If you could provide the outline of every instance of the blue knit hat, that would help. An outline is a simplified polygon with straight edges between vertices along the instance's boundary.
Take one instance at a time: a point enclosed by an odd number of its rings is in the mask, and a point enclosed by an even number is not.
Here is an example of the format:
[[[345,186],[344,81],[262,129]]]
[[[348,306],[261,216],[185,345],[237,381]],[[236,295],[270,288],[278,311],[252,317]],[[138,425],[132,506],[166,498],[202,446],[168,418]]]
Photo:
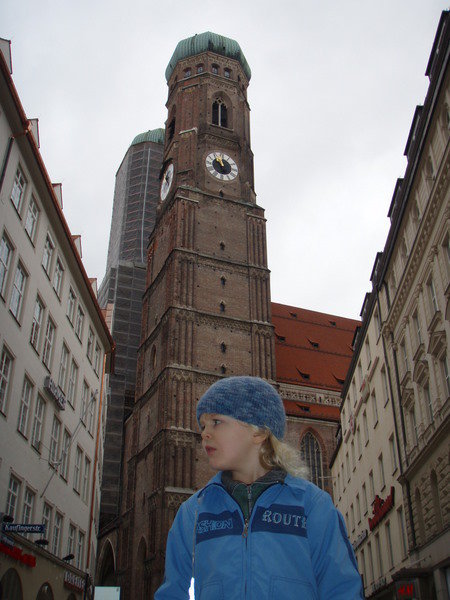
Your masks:
[[[199,421],[201,415],[205,413],[226,415],[243,422],[263,428],[268,428],[278,439],[282,439],[285,431],[286,417],[281,397],[271,385],[262,379],[256,377],[241,376],[222,379],[214,383],[199,400],[197,407],[197,420]]]

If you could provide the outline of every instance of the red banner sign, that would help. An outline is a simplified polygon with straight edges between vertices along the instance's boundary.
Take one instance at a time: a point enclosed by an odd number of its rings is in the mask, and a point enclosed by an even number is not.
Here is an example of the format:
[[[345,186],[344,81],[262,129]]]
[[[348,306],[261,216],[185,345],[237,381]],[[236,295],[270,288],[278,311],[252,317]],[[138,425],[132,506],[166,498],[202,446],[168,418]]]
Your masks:
[[[22,563],[27,566],[34,568],[36,565],[36,557],[32,555],[23,553],[22,549],[16,546],[10,547],[0,542],[0,552],[1,552]]]
[[[375,497],[373,504],[373,517],[368,519],[369,525],[371,532],[385,516],[392,508],[394,504],[394,487],[391,487],[390,495],[384,500],[377,495]]]

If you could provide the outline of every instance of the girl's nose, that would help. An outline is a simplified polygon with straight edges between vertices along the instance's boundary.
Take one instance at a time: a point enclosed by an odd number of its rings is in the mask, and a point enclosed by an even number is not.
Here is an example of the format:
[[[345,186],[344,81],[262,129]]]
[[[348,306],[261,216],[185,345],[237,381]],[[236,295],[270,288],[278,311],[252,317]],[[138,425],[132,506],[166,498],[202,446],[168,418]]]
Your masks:
[[[210,436],[210,434],[206,427],[202,430],[201,435],[202,439],[208,439]]]

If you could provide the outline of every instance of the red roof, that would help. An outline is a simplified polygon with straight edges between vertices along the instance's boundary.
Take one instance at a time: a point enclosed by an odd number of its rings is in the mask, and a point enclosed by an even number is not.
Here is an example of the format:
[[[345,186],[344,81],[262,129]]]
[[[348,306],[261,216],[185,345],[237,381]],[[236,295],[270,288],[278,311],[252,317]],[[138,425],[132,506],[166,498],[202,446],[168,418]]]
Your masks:
[[[342,388],[352,356],[352,344],[355,328],[360,325],[360,321],[290,306],[272,303],[272,322],[275,328],[275,347],[277,382],[335,391],[339,392]]]
[[[339,422],[340,420],[340,411],[338,406],[310,403],[288,400],[283,400],[286,414],[290,416],[304,417],[311,419],[334,421]]]

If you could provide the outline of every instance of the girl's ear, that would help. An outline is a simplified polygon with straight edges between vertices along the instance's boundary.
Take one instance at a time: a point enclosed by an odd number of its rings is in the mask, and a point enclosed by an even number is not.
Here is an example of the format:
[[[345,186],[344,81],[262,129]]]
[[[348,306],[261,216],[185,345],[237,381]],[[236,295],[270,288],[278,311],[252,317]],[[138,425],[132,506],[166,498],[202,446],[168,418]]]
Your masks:
[[[259,429],[259,430],[254,431],[253,436],[253,440],[255,444],[263,444],[266,439],[268,439],[269,435],[267,431]]]

